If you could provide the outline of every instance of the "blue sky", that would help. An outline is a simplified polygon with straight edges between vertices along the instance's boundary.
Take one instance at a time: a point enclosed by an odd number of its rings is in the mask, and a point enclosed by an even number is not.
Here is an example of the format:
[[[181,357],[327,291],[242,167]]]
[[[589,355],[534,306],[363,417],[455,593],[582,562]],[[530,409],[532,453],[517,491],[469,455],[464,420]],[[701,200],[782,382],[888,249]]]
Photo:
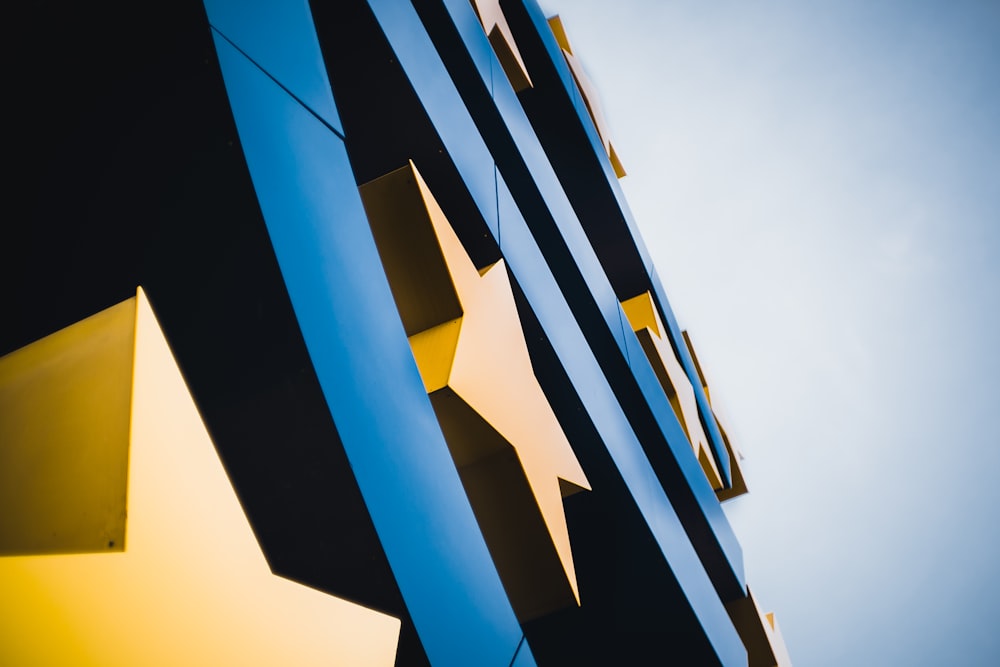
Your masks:
[[[725,505],[745,549],[750,586],[765,609],[775,611],[796,665],[994,665],[1000,652],[1000,505],[1000,440],[995,431],[1000,360],[1000,2],[852,1],[798,2],[546,0],[543,9],[562,16],[568,36],[599,91],[618,154],[629,174],[622,183],[680,322],[691,334],[718,406],[743,452],[751,494]]]

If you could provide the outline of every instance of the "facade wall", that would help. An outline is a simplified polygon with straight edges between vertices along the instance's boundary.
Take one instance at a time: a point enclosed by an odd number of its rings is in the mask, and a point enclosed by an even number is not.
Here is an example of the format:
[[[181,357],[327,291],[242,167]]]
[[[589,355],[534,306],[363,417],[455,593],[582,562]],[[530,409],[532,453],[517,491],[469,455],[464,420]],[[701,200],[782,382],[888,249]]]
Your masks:
[[[533,0],[471,4],[466,0],[242,3],[208,0],[101,8],[25,8],[17,47],[34,66],[18,73],[16,116],[21,137],[8,160],[19,173],[10,211],[23,211],[2,251],[3,300],[9,319],[0,343],[0,409],[12,432],[1,444],[9,479],[30,479],[34,495],[70,507],[80,504],[25,453],[39,419],[65,420],[59,407],[29,413],[15,401],[28,381],[21,359],[42,338],[137,295],[154,316],[271,573],[379,614],[363,616],[372,643],[390,643],[396,665],[644,664],[654,658],[685,664],[776,664],[780,638],[748,594],[740,547],[719,503],[746,490],[732,445],[716,419],[690,343],[679,327],[617,183],[624,170],[600,114],[598,99],[560,21],[549,22]],[[37,558],[53,563],[128,554],[135,486],[124,501],[125,539],[105,549],[57,535],[47,546],[26,542],[14,521],[1,531],[0,577],[21,583]],[[7,500],[11,513],[44,525],[53,514],[21,492]],[[76,441],[65,434],[48,439],[52,462]],[[35,593],[3,602],[10,619]],[[178,480],[176,493],[198,496],[201,486]],[[62,355],[33,353],[54,363],[57,386]],[[242,605],[263,604],[249,584]],[[139,399],[140,373],[133,372],[132,409]],[[134,430],[124,448],[140,451]],[[84,421],[100,435],[104,422]]]

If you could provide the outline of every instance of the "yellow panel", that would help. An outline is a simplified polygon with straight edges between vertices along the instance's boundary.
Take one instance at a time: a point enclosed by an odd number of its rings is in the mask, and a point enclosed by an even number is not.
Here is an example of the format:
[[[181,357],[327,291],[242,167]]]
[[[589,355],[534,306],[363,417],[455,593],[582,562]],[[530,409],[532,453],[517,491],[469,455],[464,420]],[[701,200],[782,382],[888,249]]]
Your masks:
[[[532,82],[528,73],[502,9],[498,0],[472,0],[473,6],[485,30],[504,71],[515,91],[519,92],[532,86]]]
[[[664,334],[659,317],[656,311],[655,306],[647,291],[635,297],[629,299],[621,303],[624,312],[634,331],[639,331],[643,329],[650,329],[654,337],[662,338]]]
[[[130,299],[0,358],[0,555],[10,554],[120,551],[124,548],[130,400],[135,303]]]
[[[422,378],[426,391],[430,393],[447,386],[462,325],[462,318],[458,318],[412,335],[408,339]]]
[[[572,54],[572,49],[560,17],[557,15],[548,19],[548,23],[556,39],[557,43],[563,51]]]
[[[725,486],[703,429],[693,388],[684,370],[677,359],[668,338],[658,332],[666,332],[649,291],[622,303],[623,310],[638,338],[682,427],[685,432],[707,478],[714,489],[719,490]]]
[[[395,261],[438,262],[442,265],[405,272],[411,276],[449,274],[452,279],[446,288],[437,278],[411,286],[412,291],[423,290],[422,300],[435,300],[436,290],[445,289],[447,299],[457,296],[462,312],[459,326],[452,320],[433,322],[430,328],[410,336],[411,346],[463,482],[514,608],[521,620],[579,602],[569,536],[562,505],[563,496],[590,486],[534,375],[504,261],[500,261],[478,272],[447,219],[412,164],[360,188],[369,214],[393,214],[387,205],[374,205],[373,198],[386,196],[398,206],[414,204],[414,190],[421,201],[417,211],[396,210],[399,224],[411,225],[419,215],[438,240],[438,251],[421,250],[419,257]],[[397,258],[404,253],[407,239],[393,234],[391,220],[382,219],[372,225],[381,256]],[[393,289],[407,332],[417,327],[406,319],[411,309],[398,301],[404,291]],[[405,273],[387,270],[391,284]],[[493,510],[506,502],[508,513]],[[508,522],[516,521],[521,529],[513,531]]]
[[[271,574],[209,437],[146,300],[140,292],[138,303],[129,485],[129,538],[125,553],[45,556],[13,556],[0,559],[0,664],[146,667],[186,665],[393,665],[400,621]]]

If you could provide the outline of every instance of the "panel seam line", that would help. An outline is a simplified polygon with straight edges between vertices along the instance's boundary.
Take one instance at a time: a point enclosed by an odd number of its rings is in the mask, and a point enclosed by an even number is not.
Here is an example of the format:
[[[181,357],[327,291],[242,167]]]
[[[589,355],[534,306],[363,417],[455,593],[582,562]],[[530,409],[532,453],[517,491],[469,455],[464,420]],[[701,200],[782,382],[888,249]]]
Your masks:
[[[209,24],[210,28],[285,92],[322,124],[342,140],[346,141],[344,134],[338,130],[320,115],[269,72],[213,24]]]

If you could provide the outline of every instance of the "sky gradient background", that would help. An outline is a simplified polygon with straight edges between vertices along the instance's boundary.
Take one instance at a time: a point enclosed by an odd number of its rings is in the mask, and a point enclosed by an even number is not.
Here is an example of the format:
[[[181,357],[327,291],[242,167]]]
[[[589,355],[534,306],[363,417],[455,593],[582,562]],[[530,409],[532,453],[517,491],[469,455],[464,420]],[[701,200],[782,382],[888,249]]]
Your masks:
[[[731,1],[545,0],[546,14],[561,14],[570,41],[598,89],[618,154],[629,174],[621,182],[682,327],[690,331],[718,407],[743,453],[750,494],[725,505],[744,547],[750,586],[764,609],[775,611],[796,666],[1000,665],[1000,443],[995,431],[1000,355],[1000,1]]]

